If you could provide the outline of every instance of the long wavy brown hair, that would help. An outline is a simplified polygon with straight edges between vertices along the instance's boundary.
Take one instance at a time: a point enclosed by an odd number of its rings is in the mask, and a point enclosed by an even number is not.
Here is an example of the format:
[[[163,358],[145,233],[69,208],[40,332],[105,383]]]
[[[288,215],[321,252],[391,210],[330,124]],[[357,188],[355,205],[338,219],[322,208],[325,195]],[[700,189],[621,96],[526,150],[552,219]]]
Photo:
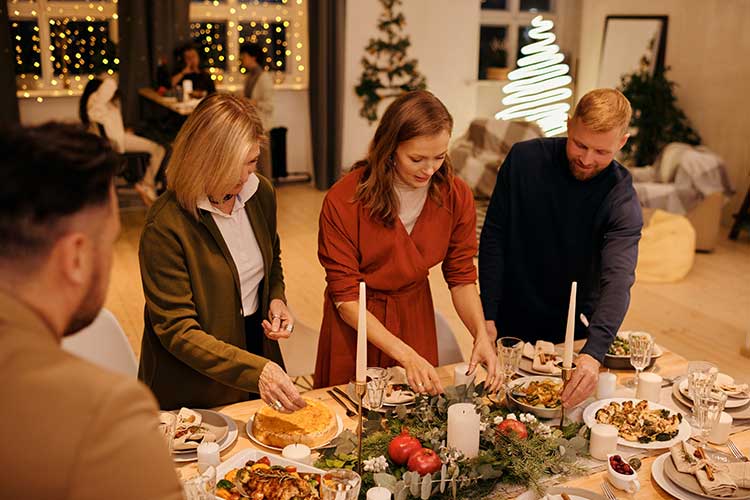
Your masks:
[[[419,90],[403,94],[390,104],[383,115],[372,140],[366,158],[356,163],[351,170],[363,169],[354,199],[368,209],[372,218],[381,221],[386,227],[392,227],[399,212],[398,199],[394,190],[395,166],[394,155],[400,143],[422,136],[429,137],[447,131],[450,135],[453,125],[453,119],[444,104],[429,91]],[[451,192],[453,177],[453,166],[447,154],[443,163],[433,175],[429,188],[429,197],[441,205],[443,201],[441,191]]]

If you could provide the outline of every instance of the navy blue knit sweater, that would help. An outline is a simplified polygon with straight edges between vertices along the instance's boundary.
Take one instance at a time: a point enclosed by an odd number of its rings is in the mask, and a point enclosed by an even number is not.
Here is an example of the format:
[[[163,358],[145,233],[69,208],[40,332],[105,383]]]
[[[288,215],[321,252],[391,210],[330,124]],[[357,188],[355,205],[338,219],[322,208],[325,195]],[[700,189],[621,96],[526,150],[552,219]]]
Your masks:
[[[563,342],[571,281],[578,281],[576,321],[576,338],[589,337],[582,351],[602,361],[628,310],[642,224],[642,214],[629,172],[614,160],[598,175],[586,181],[578,181],[570,172],[566,155],[566,138],[546,138],[522,142],[513,146],[500,169],[481,236],[479,254],[479,276],[482,302],[486,319],[495,320],[500,336],[514,336],[532,342],[539,339]],[[586,329],[579,318],[581,312],[589,319],[590,326]]]

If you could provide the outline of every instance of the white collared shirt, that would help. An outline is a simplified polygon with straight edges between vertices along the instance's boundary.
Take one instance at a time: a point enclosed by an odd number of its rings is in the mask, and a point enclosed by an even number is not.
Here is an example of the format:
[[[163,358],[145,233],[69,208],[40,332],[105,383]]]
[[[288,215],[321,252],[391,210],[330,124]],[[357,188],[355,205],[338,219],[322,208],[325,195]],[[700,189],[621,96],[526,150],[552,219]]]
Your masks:
[[[247,214],[244,208],[247,201],[256,193],[260,181],[253,172],[248,178],[240,193],[235,198],[235,203],[231,214],[227,214],[211,204],[206,197],[198,203],[198,208],[210,212],[231,254],[239,276],[243,312],[244,316],[249,316],[256,312],[259,306],[259,298],[258,287],[264,276],[264,266],[262,254]]]

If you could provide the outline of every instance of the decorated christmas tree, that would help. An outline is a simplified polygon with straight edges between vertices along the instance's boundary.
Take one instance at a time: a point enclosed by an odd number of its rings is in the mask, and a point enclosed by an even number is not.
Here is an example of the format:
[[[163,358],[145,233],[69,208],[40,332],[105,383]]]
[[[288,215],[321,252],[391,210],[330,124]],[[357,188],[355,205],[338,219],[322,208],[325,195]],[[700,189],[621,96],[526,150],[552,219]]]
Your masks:
[[[407,50],[411,44],[408,36],[403,35],[405,20],[403,13],[396,11],[396,7],[401,5],[402,0],[379,0],[384,9],[378,20],[378,28],[383,34],[382,38],[371,38],[366,48],[366,54],[362,59],[363,72],[355,91],[362,101],[360,115],[372,123],[377,120],[378,105],[382,99],[396,97],[406,92],[427,87],[425,78],[417,69],[417,60],[407,58]]]
[[[559,48],[554,42],[557,38],[550,31],[554,25],[552,21],[536,16],[531,23],[532,27],[529,31],[529,36],[534,42],[522,47],[521,52],[525,57],[520,58],[517,63],[518,68],[508,74],[508,78],[512,82],[502,88],[506,96],[502,101],[507,108],[495,115],[496,119],[535,121],[547,137],[567,132],[567,114],[570,108],[568,101],[573,92],[568,87],[572,80],[568,73],[569,69],[568,65],[562,63],[565,56],[559,52]]]

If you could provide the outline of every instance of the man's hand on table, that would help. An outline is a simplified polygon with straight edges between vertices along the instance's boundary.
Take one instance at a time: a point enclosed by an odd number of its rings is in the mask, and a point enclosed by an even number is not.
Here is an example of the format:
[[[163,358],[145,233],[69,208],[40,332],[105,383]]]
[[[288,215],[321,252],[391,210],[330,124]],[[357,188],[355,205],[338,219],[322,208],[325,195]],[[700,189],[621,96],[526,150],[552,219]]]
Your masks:
[[[571,379],[566,385],[565,389],[562,394],[562,400],[564,408],[570,408],[574,407],[583,401],[593,393],[597,383],[600,364],[598,361],[588,354],[581,354],[575,359],[576,368],[573,372]]]

